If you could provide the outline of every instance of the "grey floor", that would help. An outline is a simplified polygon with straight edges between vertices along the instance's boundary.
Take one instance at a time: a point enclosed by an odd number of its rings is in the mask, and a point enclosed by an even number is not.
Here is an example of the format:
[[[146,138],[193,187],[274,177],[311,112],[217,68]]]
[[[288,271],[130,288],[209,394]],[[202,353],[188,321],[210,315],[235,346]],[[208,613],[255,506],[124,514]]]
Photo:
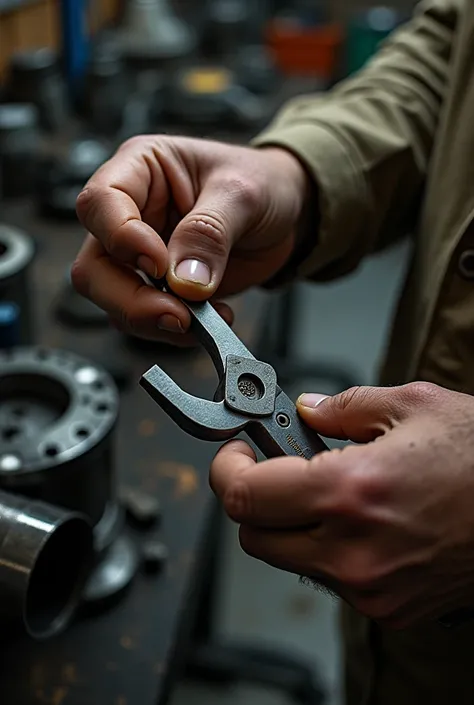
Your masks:
[[[328,705],[342,705],[342,696],[340,686],[340,654],[337,624],[337,603],[299,584],[296,577],[275,570],[244,555],[238,544],[235,528],[229,524],[226,537],[227,547],[223,568],[222,597],[220,608],[220,633],[223,638],[246,639],[284,647],[310,661],[318,672],[328,691]],[[339,282],[321,286],[302,285],[305,296],[299,324],[300,334],[295,346],[306,359],[330,358],[353,367],[361,384],[370,384],[376,381],[378,359],[381,355],[394,302],[405,271],[408,248],[403,244],[368,261],[354,274]],[[230,692],[183,683],[174,697],[172,705],[285,705],[289,702],[279,694],[261,689],[239,687]],[[316,391],[331,393],[330,389],[298,389],[293,392]]]

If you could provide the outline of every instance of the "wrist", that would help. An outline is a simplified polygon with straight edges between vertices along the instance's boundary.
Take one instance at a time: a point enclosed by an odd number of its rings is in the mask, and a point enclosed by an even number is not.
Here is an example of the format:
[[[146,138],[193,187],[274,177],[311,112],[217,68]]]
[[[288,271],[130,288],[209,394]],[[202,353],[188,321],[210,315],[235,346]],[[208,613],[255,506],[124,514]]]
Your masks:
[[[285,193],[287,199],[289,195],[291,205],[294,210],[295,226],[298,224],[314,186],[310,177],[303,163],[290,151],[284,148],[273,146],[265,146],[258,149],[265,153],[272,161],[271,167],[276,179],[277,187],[281,188]]]
[[[310,254],[316,243],[319,226],[319,202],[317,184],[302,161],[288,149],[272,146],[263,146],[258,148],[271,156],[272,162],[272,168],[280,177],[279,182],[283,193],[282,198],[286,199],[290,198],[294,210],[292,219],[293,225],[291,236],[293,245],[292,250],[286,263],[283,267],[270,281],[265,284],[266,289],[281,286],[296,278],[299,266]],[[276,199],[280,198],[276,193]]]

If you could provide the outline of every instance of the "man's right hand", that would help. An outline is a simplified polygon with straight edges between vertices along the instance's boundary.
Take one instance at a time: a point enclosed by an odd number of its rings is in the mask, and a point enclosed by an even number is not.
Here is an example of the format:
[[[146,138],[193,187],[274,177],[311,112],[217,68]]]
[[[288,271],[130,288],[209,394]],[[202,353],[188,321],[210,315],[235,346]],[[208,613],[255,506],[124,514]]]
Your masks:
[[[119,327],[134,335],[185,344],[190,320],[188,310],[175,298],[145,285],[137,269],[155,277],[167,276],[168,283],[177,295],[193,300],[214,299],[233,294],[264,282],[281,269],[293,250],[295,233],[308,187],[305,169],[291,153],[279,148],[253,149],[194,139],[163,136],[144,136],[130,139],[90,180],[78,199],[77,210],[80,220],[89,233],[73,267],[72,278],[77,290],[107,312]],[[233,313],[224,304],[215,304],[221,314],[230,322]]]

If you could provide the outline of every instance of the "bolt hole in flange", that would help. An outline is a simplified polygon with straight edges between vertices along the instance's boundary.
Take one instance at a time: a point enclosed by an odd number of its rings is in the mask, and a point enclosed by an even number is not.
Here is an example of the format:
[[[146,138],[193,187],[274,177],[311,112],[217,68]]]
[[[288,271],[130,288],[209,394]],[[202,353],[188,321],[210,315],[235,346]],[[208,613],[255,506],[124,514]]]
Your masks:
[[[21,432],[21,428],[17,426],[10,426],[3,428],[1,433],[2,437],[3,440],[8,441],[14,440]]]
[[[60,449],[58,445],[52,444],[50,444],[45,447],[43,453],[48,457],[53,457],[57,456],[60,452]]]
[[[80,427],[76,429],[75,434],[78,439],[85,439],[89,437],[90,433],[89,429],[85,427]]]
[[[7,254],[8,249],[7,245],[3,242],[0,241],[0,258]]]
[[[251,400],[259,400],[265,395],[265,389],[263,383],[259,378],[251,374],[244,374],[239,377],[238,386],[237,384],[240,393],[245,397]]]

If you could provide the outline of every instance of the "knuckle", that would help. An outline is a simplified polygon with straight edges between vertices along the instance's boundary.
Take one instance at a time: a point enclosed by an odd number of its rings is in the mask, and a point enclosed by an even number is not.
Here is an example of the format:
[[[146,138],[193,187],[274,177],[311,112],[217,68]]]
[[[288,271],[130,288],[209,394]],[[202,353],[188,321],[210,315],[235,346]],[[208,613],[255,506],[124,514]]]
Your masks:
[[[108,234],[107,240],[104,244],[107,250],[112,257],[119,260],[125,260],[129,259],[128,254],[130,246],[128,233],[124,227],[129,221],[126,221],[117,228]]]
[[[441,389],[438,385],[430,382],[421,381],[418,381],[407,384],[404,389],[409,398],[416,402],[428,403],[432,401],[437,401],[440,395]]]
[[[182,221],[181,229],[182,237],[187,239],[190,244],[198,250],[210,251],[217,256],[226,256],[228,252],[228,239],[226,234],[226,230],[223,218],[217,214],[208,213],[203,214],[195,213]]]
[[[359,515],[366,515],[370,507],[377,503],[378,506],[390,491],[390,487],[391,479],[388,473],[384,473],[378,464],[372,464],[370,468],[356,468],[350,475],[349,489],[354,499],[355,506]]]
[[[251,514],[251,500],[250,493],[247,483],[240,481],[236,481],[225,492],[223,499],[223,505],[227,514],[233,521],[240,522],[249,518]]]
[[[263,187],[256,178],[248,178],[236,174],[232,174],[223,179],[223,186],[231,196],[233,201],[247,210],[252,211],[259,207],[262,201]]]
[[[76,201],[76,211],[79,219],[86,229],[93,232],[93,224],[97,210],[101,208],[103,201],[106,196],[106,192],[104,188],[90,181],[79,195]]]
[[[362,520],[369,518],[372,510],[381,503],[390,491],[390,478],[387,473],[383,473],[377,463],[370,467],[356,465],[348,472],[336,474],[337,469],[334,474],[334,491],[328,499],[329,503],[328,509],[331,513]]]
[[[87,268],[82,258],[78,255],[71,268],[71,279],[74,289],[82,296],[87,297],[89,292],[89,276]]]
[[[365,388],[359,385],[350,388],[337,395],[333,400],[341,411],[344,411],[353,404],[356,399],[360,402],[361,397],[364,393]]]
[[[118,151],[124,151],[131,148],[139,147],[143,146],[146,139],[144,135],[136,135],[129,138],[123,142],[119,147]]]

